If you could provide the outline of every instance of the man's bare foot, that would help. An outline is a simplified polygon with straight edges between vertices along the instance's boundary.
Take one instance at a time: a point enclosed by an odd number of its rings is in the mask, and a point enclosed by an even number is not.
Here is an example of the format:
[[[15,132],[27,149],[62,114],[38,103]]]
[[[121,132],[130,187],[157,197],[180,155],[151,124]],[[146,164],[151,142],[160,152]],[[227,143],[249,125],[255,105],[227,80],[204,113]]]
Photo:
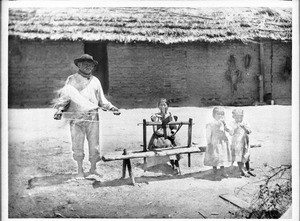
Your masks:
[[[86,178],[86,179],[90,179],[100,181],[100,179],[102,176],[94,170],[90,170],[89,173],[89,174]]]
[[[90,169],[89,172],[89,174],[92,174],[100,176],[100,175],[96,170]]]
[[[84,178],[84,172],[80,172],[82,171],[78,172],[79,173],[75,175],[75,179],[78,180],[83,180]]]

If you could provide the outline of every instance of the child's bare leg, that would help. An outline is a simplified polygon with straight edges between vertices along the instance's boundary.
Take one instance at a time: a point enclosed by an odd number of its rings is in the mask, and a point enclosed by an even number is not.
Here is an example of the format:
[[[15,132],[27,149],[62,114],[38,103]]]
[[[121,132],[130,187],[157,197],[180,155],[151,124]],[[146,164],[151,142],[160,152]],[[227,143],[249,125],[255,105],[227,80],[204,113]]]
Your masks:
[[[250,168],[250,161],[248,160],[245,164],[247,171],[251,171],[255,169]]]
[[[248,175],[249,174],[252,176],[257,176],[255,174],[251,172],[250,163],[250,161],[248,161],[245,163],[246,169],[248,171]]]
[[[245,161],[246,170],[249,171],[250,169],[249,161],[247,161],[246,163]]]
[[[245,171],[244,167],[242,162],[238,162],[239,169],[242,176],[249,177],[249,173],[248,175],[247,171]]]
[[[222,166],[220,167],[221,171],[221,176],[225,177],[223,178],[228,178],[228,175],[225,171],[225,170],[224,166]]]
[[[173,170],[175,170],[175,162],[172,158],[170,161],[170,165],[171,164]]]
[[[215,166],[213,166],[213,172],[216,176],[217,172],[217,167]]]
[[[233,163],[234,165],[234,161],[232,161],[231,164],[230,169],[230,173],[233,173],[234,168]]]
[[[218,174],[217,167],[215,166],[213,166],[213,174],[212,178],[213,180],[217,180],[218,178]]]
[[[175,162],[175,166],[177,170],[177,173],[180,174],[181,174],[181,172],[179,164],[179,160],[176,159]]]

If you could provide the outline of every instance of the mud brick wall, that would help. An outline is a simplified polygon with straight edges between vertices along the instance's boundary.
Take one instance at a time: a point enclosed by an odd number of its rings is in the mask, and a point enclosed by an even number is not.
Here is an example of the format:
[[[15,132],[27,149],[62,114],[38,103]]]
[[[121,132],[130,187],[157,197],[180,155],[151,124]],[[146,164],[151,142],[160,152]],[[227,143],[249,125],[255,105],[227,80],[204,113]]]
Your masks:
[[[250,105],[259,100],[258,79],[260,72],[260,48],[259,44],[255,43],[244,44],[240,42],[234,42],[221,44],[217,43],[213,44],[202,43],[194,44],[161,45],[141,44],[124,44],[108,43],[109,76],[110,86],[110,95],[116,99],[118,103],[126,104],[128,100],[134,101],[137,106],[140,104],[153,106],[159,97],[166,97],[174,101],[175,105],[183,105],[202,106],[222,104],[225,105]],[[291,78],[284,81],[280,76],[287,56],[291,56],[291,43],[272,43],[267,40],[264,44],[264,63],[265,77],[264,94],[271,93],[277,104],[291,102]],[[235,56],[237,69],[242,72],[242,80],[237,86],[237,90],[232,94],[230,82],[225,78],[225,73],[228,69],[228,61],[231,54]],[[246,69],[244,59],[248,53],[252,59],[250,66]]]
[[[257,84],[258,86],[257,76],[260,72],[259,65],[259,46],[251,44],[247,45],[240,43],[226,43],[224,44],[202,44],[192,45],[187,48],[188,76],[189,82],[188,93],[196,103],[210,104],[221,103],[225,105],[233,103],[238,100],[245,104],[253,102],[257,99],[258,93]],[[227,79],[225,74],[229,67],[228,62],[231,54],[235,57],[236,69],[242,72],[242,81],[237,84],[237,89],[233,94],[231,91],[231,82]],[[246,69],[244,63],[244,58],[248,53],[252,58],[252,63],[248,70]]]
[[[270,76],[272,78],[268,84],[270,89],[266,92],[272,93],[273,98],[277,104],[288,104],[291,102],[292,92],[292,74],[288,75],[284,75],[285,65],[286,67],[286,60],[288,56],[291,60],[292,58],[292,45],[290,44],[285,44],[273,43],[271,48],[273,49],[270,53],[270,57],[273,59],[268,59],[272,61],[272,65],[266,67],[270,69],[268,69],[266,75],[266,76]],[[264,56],[269,57],[269,53]],[[272,71],[271,72],[270,67],[272,67]]]
[[[252,43],[246,44],[239,42],[209,44],[205,43],[182,44],[170,45],[140,43],[128,44],[115,43],[109,42],[107,46],[108,69],[109,81],[108,99],[118,106],[126,108],[139,107],[153,107],[161,96],[172,100],[174,106],[204,106],[221,104],[226,105],[249,105],[258,100],[259,96],[257,76],[260,72],[260,61],[259,44]],[[84,52],[84,42],[52,41],[32,41],[9,39],[9,58],[8,71],[9,95],[8,99],[9,107],[41,107],[50,106],[55,95],[55,91],[62,87],[68,75],[78,70],[72,61]],[[283,79],[282,75],[286,62],[286,58],[291,56],[292,50],[291,43],[265,41],[264,46],[265,79],[264,94],[271,94],[276,104],[289,104],[291,100],[291,76]],[[232,95],[230,83],[225,77],[225,73],[228,68],[228,60],[231,54],[235,56],[237,69],[242,72],[242,82],[238,83],[236,92]],[[245,68],[244,59],[247,54],[251,55],[252,61],[249,69]]]
[[[165,97],[169,99],[184,99],[187,95],[187,80],[186,75],[187,71],[186,60],[186,52],[184,47],[179,45],[168,46],[164,45],[136,44],[116,44],[110,43],[108,46],[108,59],[109,73],[110,95],[116,99],[118,103],[121,103],[126,106],[127,100],[132,100],[136,106],[143,105],[154,104],[155,105],[160,97]]]
[[[64,85],[66,78],[76,70],[76,67],[73,62],[74,59],[82,54],[83,48],[83,44],[74,42],[56,42],[48,41],[44,42],[38,41],[19,41],[14,39],[10,39],[9,44],[9,56],[8,85],[9,89],[8,102],[9,107],[31,107],[50,106],[52,101],[55,96],[55,91]]]

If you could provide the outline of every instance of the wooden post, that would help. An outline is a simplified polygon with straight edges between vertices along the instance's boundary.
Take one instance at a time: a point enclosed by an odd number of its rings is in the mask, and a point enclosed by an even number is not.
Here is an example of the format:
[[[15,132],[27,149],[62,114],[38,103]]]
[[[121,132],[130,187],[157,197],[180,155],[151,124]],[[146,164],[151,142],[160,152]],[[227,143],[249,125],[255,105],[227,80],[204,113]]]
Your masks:
[[[188,141],[187,146],[190,147],[191,147],[192,133],[192,126],[193,122],[192,118],[189,118],[188,133]],[[192,154],[188,153],[188,167],[191,167],[191,155]]]
[[[124,179],[126,175],[126,159],[123,160],[122,171],[122,177],[120,178]]]
[[[130,159],[125,159],[123,160],[122,175],[122,179],[124,179],[126,175],[126,167],[128,168],[128,172],[131,179],[133,185],[135,185],[134,175],[133,174],[131,164]],[[124,148],[122,156],[123,155],[127,155],[127,150],[125,149]]]
[[[127,163],[126,161],[127,164],[129,175],[131,179],[133,185],[135,185],[135,181],[134,176],[132,170],[130,159],[126,159]]]
[[[259,102],[262,103],[263,103],[264,87],[264,65],[265,67],[264,62],[264,46],[262,41],[260,41],[260,67],[259,84]]]
[[[122,179],[124,179],[126,175],[126,166],[127,162],[126,159],[123,159],[122,172]],[[127,150],[125,149],[124,148],[122,156],[123,155],[127,155]]]
[[[147,150],[147,132],[146,119],[143,119],[143,151],[146,152]],[[146,161],[146,157],[144,157],[144,164],[145,166],[147,162]]]

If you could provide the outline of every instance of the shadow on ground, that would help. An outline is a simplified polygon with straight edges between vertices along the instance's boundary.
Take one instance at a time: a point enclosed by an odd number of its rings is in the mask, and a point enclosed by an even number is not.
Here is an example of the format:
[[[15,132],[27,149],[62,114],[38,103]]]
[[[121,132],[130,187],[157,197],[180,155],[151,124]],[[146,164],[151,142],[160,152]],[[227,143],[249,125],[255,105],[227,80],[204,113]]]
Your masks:
[[[145,172],[149,172],[154,175],[143,175],[139,177],[135,177],[135,184],[149,184],[149,182],[153,182],[171,180],[177,180],[191,178],[197,179],[201,179],[213,181],[220,181],[223,179],[227,179],[220,176],[214,177],[211,169],[204,171],[195,172],[180,174],[175,174],[171,167],[167,165],[160,165],[160,166],[148,168]],[[56,174],[51,176],[37,177],[28,180],[28,189],[33,189],[31,188],[37,187],[50,186],[62,184],[68,182],[72,182],[72,180],[76,181],[76,174]],[[122,179],[122,178],[106,181],[101,181],[94,179],[84,179],[90,182],[91,180],[95,181],[92,184],[93,188],[106,187],[115,187],[129,185],[133,185],[130,177]],[[229,177],[227,178],[241,178],[237,167],[235,167],[231,173],[227,170]],[[142,168],[142,164],[137,166]],[[158,172],[160,174],[154,174]]]
[[[149,182],[155,182],[160,181],[186,179],[188,178],[201,179],[213,181],[221,181],[222,179],[226,179],[226,178],[222,178],[219,174],[216,179],[213,175],[213,173],[212,169],[208,169],[210,170],[196,172],[188,173],[180,175],[176,174],[172,174],[172,172],[171,172],[161,175],[145,176],[135,177],[135,183],[139,184],[146,183],[144,184],[149,184]],[[102,181],[96,181],[92,184],[94,188],[105,187],[120,186],[127,185],[132,185],[131,179],[129,177],[125,179],[113,179],[115,180],[100,182]],[[229,177],[228,178],[241,178],[240,174],[238,171],[237,167],[234,167],[233,171],[230,173],[228,172]],[[149,170],[151,171],[160,172],[157,168]]]

